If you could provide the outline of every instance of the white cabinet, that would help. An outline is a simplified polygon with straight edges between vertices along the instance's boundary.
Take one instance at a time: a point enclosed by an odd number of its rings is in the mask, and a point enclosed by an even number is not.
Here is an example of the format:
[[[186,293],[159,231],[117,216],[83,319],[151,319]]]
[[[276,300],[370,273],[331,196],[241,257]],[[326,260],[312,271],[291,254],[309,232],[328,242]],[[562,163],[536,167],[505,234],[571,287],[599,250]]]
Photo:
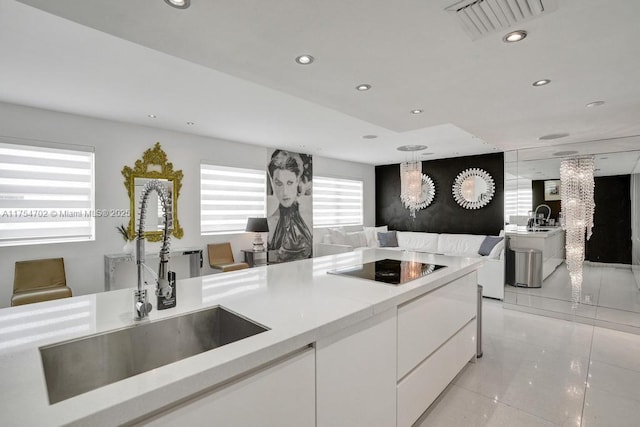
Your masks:
[[[410,426],[432,403],[470,359],[474,359],[476,348],[477,283],[475,271],[447,285],[398,307],[397,427]]]
[[[212,425],[223,427],[254,426],[269,427],[286,427],[315,426],[315,350],[310,347],[272,364],[259,371],[233,381],[148,419],[137,425],[154,426],[177,426]]]
[[[565,256],[565,232],[561,228],[549,231],[521,233],[511,234],[509,246],[512,248],[520,248],[537,249],[542,251],[543,263],[543,280],[547,278],[564,260]]]
[[[476,316],[477,304],[477,288],[476,271],[460,278],[453,282],[432,292],[398,307],[398,381]]]
[[[394,426],[396,422],[396,309],[394,308],[354,326],[345,329],[329,337],[317,341],[316,367],[317,371],[317,427],[330,427],[347,426],[351,427]]]
[[[408,375],[398,383],[397,392],[397,410],[398,416],[397,427],[411,426],[434,401],[453,379],[464,367],[468,361],[474,357],[476,345],[476,321],[474,319],[440,348],[419,365]]]

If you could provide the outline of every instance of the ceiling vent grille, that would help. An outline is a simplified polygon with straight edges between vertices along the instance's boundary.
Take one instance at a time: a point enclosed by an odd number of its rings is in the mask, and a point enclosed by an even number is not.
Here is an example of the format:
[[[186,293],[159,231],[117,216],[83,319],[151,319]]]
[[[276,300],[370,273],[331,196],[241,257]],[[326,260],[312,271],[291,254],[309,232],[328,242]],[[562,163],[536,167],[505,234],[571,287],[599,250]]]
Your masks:
[[[475,40],[499,31],[503,31],[520,23],[541,16],[557,9],[557,0],[463,0],[445,9],[454,14],[465,31]]]

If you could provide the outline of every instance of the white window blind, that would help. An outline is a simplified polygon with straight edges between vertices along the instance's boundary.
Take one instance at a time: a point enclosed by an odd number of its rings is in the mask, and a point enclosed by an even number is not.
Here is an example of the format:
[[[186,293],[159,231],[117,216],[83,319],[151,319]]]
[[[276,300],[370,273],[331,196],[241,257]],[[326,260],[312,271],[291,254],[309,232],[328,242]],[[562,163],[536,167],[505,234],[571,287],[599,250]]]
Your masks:
[[[22,145],[0,142],[0,246],[95,240],[94,152]]]
[[[210,234],[230,232],[244,232],[248,217],[264,217],[266,213],[266,172],[262,170],[245,169],[219,166],[201,163],[201,234]]]
[[[524,221],[524,226],[526,223],[526,219],[528,216],[528,212],[532,210],[532,181],[528,179],[518,178],[505,180],[505,223],[516,223]]]
[[[351,180],[314,176],[313,181],[313,219],[314,227],[323,227],[339,225],[361,225],[363,222],[363,182],[358,180]]]

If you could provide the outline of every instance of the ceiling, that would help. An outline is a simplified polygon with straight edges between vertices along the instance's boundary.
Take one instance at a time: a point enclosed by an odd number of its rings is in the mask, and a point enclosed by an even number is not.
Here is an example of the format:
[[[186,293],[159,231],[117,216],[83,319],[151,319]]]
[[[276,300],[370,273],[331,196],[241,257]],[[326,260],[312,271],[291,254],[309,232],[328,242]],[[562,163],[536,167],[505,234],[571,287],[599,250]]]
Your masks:
[[[267,3],[262,0],[192,0],[190,9],[173,9],[162,0],[21,0],[0,0],[0,101],[146,125],[253,144],[291,149],[329,157],[375,164],[396,163],[407,159],[396,147],[409,144],[428,145],[426,159],[487,153],[531,147],[640,135],[640,84],[640,45],[634,41],[640,16],[640,3],[636,0],[555,0],[557,10],[473,41],[445,8],[460,0],[324,0],[282,0]],[[518,28],[529,32],[522,42],[507,44],[501,40],[506,32]],[[297,65],[293,59],[300,54],[312,54],[316,60],[312,65]],[[540,141],[539,136],[555,133],[570,133],[560,140]],[[553,80],[548,86],[534,87],[531,82],[545,78]],[[354,86],[369,83],[373,89],[359,93]],[[605,100],[604,106],[587,108],[587,102]],[[425,111],[421,114],[409,114],[415,107]],[[363,135],[377,135],[376,139],[363,139]]]

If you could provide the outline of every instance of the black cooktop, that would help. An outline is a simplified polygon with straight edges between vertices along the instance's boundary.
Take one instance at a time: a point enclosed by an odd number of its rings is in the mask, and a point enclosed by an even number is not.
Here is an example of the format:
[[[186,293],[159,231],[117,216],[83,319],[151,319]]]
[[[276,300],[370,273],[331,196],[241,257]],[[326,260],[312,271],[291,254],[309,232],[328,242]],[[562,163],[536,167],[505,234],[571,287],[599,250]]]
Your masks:
[[[420,278],[446,266],[412,261],[403,261],[388,259],[384,259],[378,261],[356,265],[328,271],[329,274],[345,275],[355,277],[387,283],[387,284],[398,285]]]

